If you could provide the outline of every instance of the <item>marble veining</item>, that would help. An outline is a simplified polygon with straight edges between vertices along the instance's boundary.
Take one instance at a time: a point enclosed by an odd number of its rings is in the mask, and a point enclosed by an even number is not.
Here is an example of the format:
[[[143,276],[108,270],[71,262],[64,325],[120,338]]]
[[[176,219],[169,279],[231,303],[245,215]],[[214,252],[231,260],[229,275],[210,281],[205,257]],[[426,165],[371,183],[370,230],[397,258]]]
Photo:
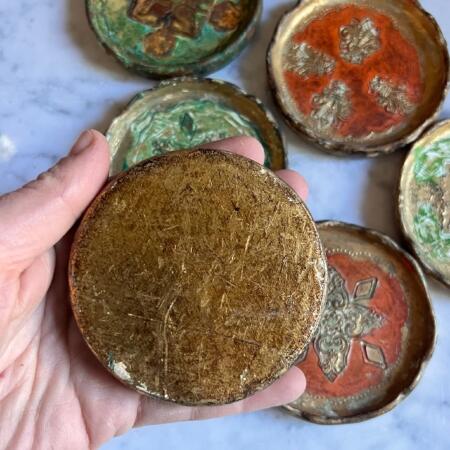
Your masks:
[[[0,1],[0,133],[13,142],[16,152],[9,158],[0,158],[0,193],[5,193],[32,179],[64,155],[82,128],[95,127],[104,131],[123,106],[139,91],[151,87],[153,83],[128,73],[98,46],[84,16],[84,2],[80,0],[39,0]],[[315,449],[353,450],[385,448],[398,450],[423,449],[442,450],[450,448],[450,390],[448,382],[448,369],[450,362],[450,291],[430,279],[433,301],[437,316],[439,337],[435,354],[419,386],[399,407],[389,414],[362,424],[332,427],[322,427],[303,422],[278,410],[204,422],[167,425],[136,430],[103,446],[105,450],[152,448],[156,449],[215,450],[280,450]],[[290,166],[301,171],[308,181],[311,189],[309,204],[315,219],[337,219],[372,227],[399,239],[399,229],[395,221],[395,193],[403,157],[402,152],[372,160],[337,158],[315,150],[283,126],[288,145]],[[295,2],[286,0],[266,0],[263,21],[256,39],[240,58],[213,76],[236,83],[262,99],[277,116],[265,80],[265,52],[278,19]],[[424,6],[437,17],[446,37],[450,42],[450,20],[444,12],[448,10],[448,0],[423,0]],[[450,101],[447,100],[442,117],[450,118]]]

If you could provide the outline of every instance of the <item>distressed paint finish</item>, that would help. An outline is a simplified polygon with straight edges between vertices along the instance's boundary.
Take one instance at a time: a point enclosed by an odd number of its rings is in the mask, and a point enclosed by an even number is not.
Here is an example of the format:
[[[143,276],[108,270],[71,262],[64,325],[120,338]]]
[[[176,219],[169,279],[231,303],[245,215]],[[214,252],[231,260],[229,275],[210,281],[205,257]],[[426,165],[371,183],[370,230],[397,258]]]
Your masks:
[[[395,110],[390,109],[373,94],[371,86],[377,77],[381,77],[404,90],[406,102],[416,105],[421,102],[423,91],[423,83],[418,53],[396,28],[390,18],[372,9],[356,7],[352,5],[331,11],[324,16],[316,19],[292,37],[292,46],[306,43],[317,51],[326,54],[336,62],[334,70],[325,76],[313,76],[306,78],[290,70],[284,72],[290,92],[302,114],[306,117],[314,117],[314,97],[320,94],[331,83],[345,83],[348,87],[348,99],[352,112],[328,131],[331,136],[349,137],[363,139],[372,133],[383,133],[392,128],[402,125],[411,111]],[[369,38],[363,31],[368,28]],[[323,130],[319,123],[316,128]],[[314,120],[310,123],[315,126]]]
[[[323,324],[324,335],[330,340],[344,341],[346,353],[335,349],[334,354],[344,361],[338,372],[330,378],[320,365],[321,351],[324,339],[320,334],[316,336],[314,346],[310,348],[306,359],[298,365],[305,373],[308,381],[307,391],[311,395],[327,396],[334,398],[356,396],[368,389],[382,384],[396,365],[402,349],[402,338],[406,338],[404,326],[408,316],[408,310],[403,289],[398,280],[371,261],[369,257],[355,259],[347,254],[327,252],[328,266],[337,273],[337,279],[343,283],[333,287],[334,278],[330,277],[328,288],[327,315],[328,324]],[[355,289],[364,281],[374,285],[373,292],[359,299]],[[365,350],[367,343],[380,355],[378,359],[369,360]],[[340,304],[347,296],[349,304],[344,308]],[[339,328],[333,327],[334,320],[338,322]],[[319,357],[319,366],[316,362]]]
[[[284,144],[280,131],[274,118],[258,99],[247,94],[234,85],[219,80],[192,78],[182,78],[163,82],[153,89],[140,93],[132,100],[123,113],[114,120],[107,133],[112,156],[112,166],[111,173],[115,174],[134,165],[140,161],[176,150],[192,149],[207,143],[235,136],[249,136],[257,138],[265,149],[265,165],[274,170],[285,169],[286,163]]]
[[[317,225],[327,256],[329,274],[326,304],[320,324],[310,346],[303,354],[298,365],[304,372],[308,382],[305,394],[286,407],[293,413],[314,422],[326,424],[357,422],[374,417],[392,409],[415,387],[433,350],[435,341],[435,323],[424,277],[417,263],[388,237],[376,232],[355,226],[336,222],[324,222]]]
[[[170,151],[195,148],[203,144],[235,136],[251,136],[263,141],[256,124],[251,123],[247,117],[226,105],[207,99],[193,99],[180,102],[175,105],[171,105],[166,109],[155,111],[145,111],[130,124],[130,134],[131,142],[128,154],[124,162],[124,170],[143,160],[166,153]],[[266,163],[270,166],[270,154],[268,154]]]
[[[434,191],[432,195],[427,198],[422,194],[418,210],[414,217],[415,236],[424,247],[428,247],[430,256],[450,264],[450,135],[426,147],[419,147],[415,149],[415,164],[414,169],[415,181],[419,189],[422,187],[426,190]]]
[[[450,121],[439,124],[415,144],[405,162],[403,170],[400,188],[400,213],[405,234],[411,242],[417,255],[427,268],[443,281],[450,285]]]
[[[441,109],[449,86],[449,56],[445,39],[436,21],[414,0],[302,0],[281,18],[268,51],[267,64],[269,79],[275,99],[288,123],[297,131],[315,143],[323,150],[341,154],[359,153],[372,156],[391,152],[415,141],[437,116]],[[317,98],[324,99],[324,108],[317,114]]]
[[[101,42],[114,53],[125,66],[146,75],[157,77],[190,74],[203,74],[213,71],[226,64],[242,49],[253,33],[260,14],[260,1],[254,2],[247,0],[118,0],[111,1],[100,0],[87,0],[88,13],[91,23]]]

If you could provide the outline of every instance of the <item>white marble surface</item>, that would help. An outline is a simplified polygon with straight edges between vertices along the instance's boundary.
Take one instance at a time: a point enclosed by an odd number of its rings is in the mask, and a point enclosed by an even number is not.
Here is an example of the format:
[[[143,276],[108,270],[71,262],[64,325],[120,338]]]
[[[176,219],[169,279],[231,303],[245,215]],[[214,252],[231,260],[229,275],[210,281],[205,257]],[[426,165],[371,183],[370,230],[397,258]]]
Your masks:
[[[1,141],[13,144],[0,154],[0,193],[14,189],[46,169],[65,153],[80,131],[91,126],[104,130],[119,110],[136,92],[150,86],[150,82],[127,73],[98,46],[85,18],[83,0],[0,0],[0,133]],[[439,339],[435,354],[418,389],[394,411],[384,416],[362,424],[332,427],[321,427],[302,422],[277,410],[199,423],[176,424],[137,430],[106,445],[105,449],[183,449],[187,450],[234,449],[292,450],[301,448],[314,450],[327,448],[352,450],[384,448],[400,450],[421,449],[437,450],[450,448],[450,383],[447,371],[450,365],[450,292],[431,280],[432,297],[438,320]],[[398,237],[398,229],[394,220],[396,187],[403,154],[399,153],[373,160],[336,158],[312,149],[284,126],[289,148],[290,165],[304,174],[311,187],[310,207],[316,219],[338,219],[368,226]],[[266,0],[264,17],[256,41],[238,60],[214,76],[234,82],[260,97],[274,111],[265,81],[265,51],[277,21],[282,12],[293,5],[294,1]],[[450,6],[447,0],[424,0],[424,4],[437,18],[450,42]],[[447,101],[442,117],[450,117],[450,101]]]

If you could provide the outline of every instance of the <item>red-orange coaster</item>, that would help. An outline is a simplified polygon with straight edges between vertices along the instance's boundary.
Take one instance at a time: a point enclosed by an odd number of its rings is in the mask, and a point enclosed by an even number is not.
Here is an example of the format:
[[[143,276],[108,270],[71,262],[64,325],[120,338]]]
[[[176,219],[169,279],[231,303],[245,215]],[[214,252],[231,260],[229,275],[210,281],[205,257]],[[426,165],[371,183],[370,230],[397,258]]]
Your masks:
[[[435,21],[421,9],[416,2],[409,0],[389,1],[353,1],[329,0],[321,2],[305,0],[282,19],[270,50],[268,60],[270,76],[279,105],[292,125],[326,148],[338,151],[374,153],[389,151],[416,138],[439,109],[443,100],[448,80],[448,56],[444,39]]]
[[[307,379],[307,393],[287,408],[309,420],[320,423],[340,423],[364,420],[388,411],[398,404],[415,386],[425,364],[432,354],[435,338],[435,323],[423,275],[416,262],[387,237],[372,231],[339,223],[326,222],[319,225],[319,231],[327,253],[329,280],[326,306],[313,342],[303,356],[298,366],[304,371]]]

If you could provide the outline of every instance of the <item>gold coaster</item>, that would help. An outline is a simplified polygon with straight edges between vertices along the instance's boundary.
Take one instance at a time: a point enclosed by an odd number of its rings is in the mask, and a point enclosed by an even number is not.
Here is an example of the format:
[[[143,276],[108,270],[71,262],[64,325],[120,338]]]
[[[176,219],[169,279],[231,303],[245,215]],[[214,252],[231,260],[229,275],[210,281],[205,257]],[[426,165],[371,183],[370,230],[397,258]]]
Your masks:
[[[187,405],[223,404],[239,400],[267,387],[294,365],[314,334],[323,306],[326,282],[326,262],[316,227],[307,209],[296,193],[268,169],[243,157],[219,151],[198,150],[175,152],[143,162],[112,181],[93,203],[84,217],[73,244],[69,272],[71,299],[75,318],[87,343],[102,364],[122,382],[145,394]]]

